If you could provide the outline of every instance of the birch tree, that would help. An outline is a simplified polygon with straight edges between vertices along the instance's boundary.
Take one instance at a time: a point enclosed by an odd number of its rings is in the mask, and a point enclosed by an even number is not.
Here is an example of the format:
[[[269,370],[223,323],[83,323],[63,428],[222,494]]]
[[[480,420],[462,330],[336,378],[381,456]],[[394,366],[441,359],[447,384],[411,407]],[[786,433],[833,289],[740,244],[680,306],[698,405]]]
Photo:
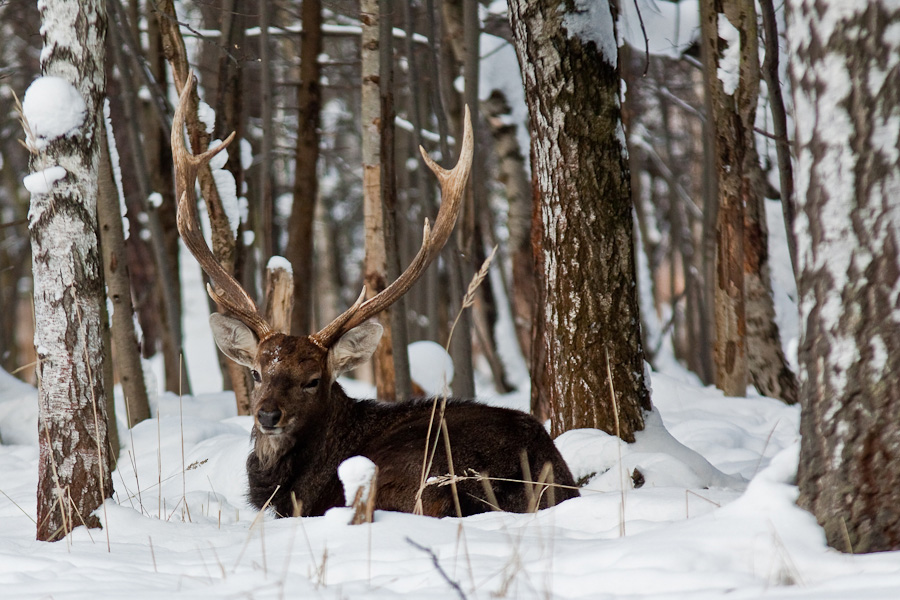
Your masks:
[[[830,546],[855,553],[900,549],[900,356],[900,317],[896,309],[900,287],[900,105],[900,5],[887,1],[855,2],[812,0],[790,0],[788,34],[795,117],[797,226],[801,336],[800,350],[802,406],[800,464],[798,474],[799,504],[813,512],[824,529]]]
[[[107,428],[106,393],[103,387],[101,317],[104,300],[103,271],[97,236],[96,203],[100,152],[101,102],[105,90],[104,53],[107,14],[101,0],[50,0],[40,3],[43,47],[41,69],[44,76],[31,85],[24,99],[24,119],[28,144],[32,151],[31,174],[25,182],[32,195],[30,220],[35,286],[35,342],[39,359],[39,438],[40,450],[37,501],[37,539],[57,541],[77,525],[99,526],[99,520],[93,513],[112,492]]]
[[[537,1],[511,0],[509,13],[530,114],[533,166],[537,191],[535,223],[537,269],[536,334],[532,351],[532,406],[548,406],[553,435],[575,427],[595,427],[633,441],[635,431],[643,429],[643,411],[650,408],[649,392],[644,379],[644,360],[637,300],[630,180],[620,108],[616,37],[612,9],[607,2],[548,0]]]

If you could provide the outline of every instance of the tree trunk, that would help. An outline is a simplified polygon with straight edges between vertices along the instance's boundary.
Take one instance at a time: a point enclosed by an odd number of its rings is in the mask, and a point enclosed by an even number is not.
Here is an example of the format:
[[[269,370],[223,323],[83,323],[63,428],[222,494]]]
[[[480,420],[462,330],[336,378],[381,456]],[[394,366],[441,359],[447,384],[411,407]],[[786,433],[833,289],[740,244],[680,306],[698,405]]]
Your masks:
[[[715,298],[715,385],[728,396],[745,396],[749,377],[746,342],[746,324],[744,280],[744,203],[752,194],[752,185],[746,168],[748,136],[752,142],[755,99],[751,107],[750,98],[755,98],[758,90],[758,68],[754,79],[746,60],[747,54],[757,48],[755,16],[752,0],[702,0],[700,4],[702,37],[704,46],[705,82],[711,109],[709,123],[713,130],[715,167],[718,204],[716,225]],[[721,58],[727,47],[726,41],[720,36],[722,31],[735,32],[731,43],[736,45],[739,34],[741,46],[740,82],[732,82],[727,91],[720,77]]]
[[[473,320],[470,310],[461,310],[469,281],[477,268],[473,261],[474,221],[472,186],[478,163],[476,158],[456,227],[456,234],[451,237],[445,248],[445,258],[447,262],[448,292],[448,315],[451,321],[459,317],[454,335],[449,341],[449,349],[454,367],[452,390],[455,395],[462,397],[471,397],[475,395],[472,340]],[[462,125],[463,103],[470,101],[472,95],[471,70],[465,79],[464,100],[454,90],[462,66],[466,65],[466,47],[471,44],[469,37],[478,32],[466,33],[464,7],[461,0],[446,0],[440,4],[445,41],[449,42],[434,48],[439,54],[440,71],[437,75],[441,89],[442,107],[446,115],[453,117],[457,140],[461,139],[463,129]],[[470,108],[472,112],[473,132],[478,118],[477,100]],[[441,128],[441,116],[437,120]],[[476,135],[476,154],[478,144]]]
[[[381,160],[382,115],[379,82],[380,78],[379,27],[380,14],[378,0],[360,0],[360,18],[362,26],[361,50],[362,68],[362,86],[361,115],[363,134],[362,149],[366,255],[364,269],[364,275],[368,298],[374,296],[387,287],[387,260],[385,242],[384,208],[382,203]],[[378,320],[384,328],[384,334],[373,356],[373,363],[378,398],[385,400],[395,398],[394,371],[393,362],[391,309],[378,314]]]
[[[238,256],[238,248],[235,235],[211,168],[208,164],[201,167],[198,174],[199,187],[205,201],[210,222],[212,249],[215,258],[229,274],[233,274]],[[163,0],[160,4],[159,24],[163,39],[163,51],[170,64],[175,82],[176,91],[180,93],[182,85],[194,85],[187,81],[189,66],[186,51],[172,0]],[[194,89],[189,98],[189,106],[186,117],[187,132],[193,152],[198,153],[206,150],[211,140],[205,123],[200,120],[198,110],[200,100],[198,92]],[[249,414],[249,381],[245,368],[227,360],[224,375],[228,377],[235,392],[238,414]]]
[[[780,44],[773,0],[759,0],[760,11],[764,28],[765,56],[761,69],[768,91],[769,103],[775,140],[780,186],[780,196],[792,269],[795,277],[797,277],[797,244],[794,226],[795,216],[793,173],[788,135],[787,120],[780,79],[779,62]]]
[[[190,379],[183,354],[181,291],[179,276],[178,245],[171,171],[171,154],[162,149],[168,147],[170,137],[168,131],[164,131],[164,140],[159,140],[158,127],[152,135],[142,132],[140,114],[136,105],[138,94],[122,49],[124,28],[117,26],[110,31],[110,46],[119,71],[122,88],[121,106],[125,115],[134,179],[139,197],[138,202],[142,212],[148,216],[147,225],[150,235],[149,241],[153,254],[158,293],[163,309],[162,323],[166,326],[161,335],[165,369],[166,391],[191,394]],[[118,0],[113,0],[108,4],[111,14],[121,19],[123,15]],[[153,191],[158,191],[163,200],[157,208],[148,200]],[[164,72],[162,66],[154,64],[161,76]],[[142,143],[142,133],[145,139],[154,138],[148,143]],[[151,40],[158,41],[158,30]]]
[[[799,278],[798,286],[802,329],[800,349],[802,403],[800,460],[798,474],[799,504],[812,512],[824,529],[829,545],[845,552],[860,553],[900,549],[900,410],[900,322],[896,311],[900,274],[900,208],[898,189],[900,130],[896,125],[900,115],[897,91],[900,87],[900,43],[894,33],[900,26],[900,9],[895,2],[876,1],[854,4],[801,0],[788,1],[791,78],[796,109],[797,207]]]
[[[544,375],[532,375],[532,396],[547,396],[554,436],[576,427],[595,427],[633,442],[634,432],[643,429],[643,411],[651,408],[644,372],[636,282],[630,180],[618,94],[620,86],[612,11],[593,11],[594,21],[578,28],[586,37],[571,33],[585,15],[572,13],[561,0],[510,1],[510,17],[531,117],[533,168],[539,190],[539,234],[538,305],[542,335],[532,348],[533,355],[545,359]]]
[[[123,214],[120,207],[124,202],[120,197],[114,179],[106,127],[101,129],[101,158],[98,187],[98,220],[105,277],[109,300],[113,309],[111,331],[112,344],[115,361],[125,400],[127,423],[129,428],[151,416],[140,356],[140,349],[135,330],[130,281],[124,246]]]
[[[394,116],[394,94],[393,24],[394,0],[379,0],[379,14],[386,16],[379,19],[379,86],[381,121],[380,151],[381,177],[381,193],[384,223],[386,270],[388,281],[393,281],[401,275],[399,236],[400,229],[397,218],[397,197]],[[412,391],[407,347],[409,342],[406,324],[407,318],[407,303],[405,297],[400,297],[390,309],[391,327],[390,336],[394,394],[392,398],[398,402],[410,397]]]
[[[106,30],[106,15],[102,1],[47,1],[40,5],[43,47],[42,75],[61,77],[69,83],[72,95],[81,97],[85,104],[84,119],[71,134],[54,138],[31,158],[33,172],[53,167],[65,169],[64,177],[50,185],[47,193],[33,193],[30,213],[35,291],[36,346],[39,357],[39,444],[40,452],[37,501],[37,539],[57,541],[82,522],[92,528],[101,524],[93,513],[112,492],[105,392],[103,385],[101,314],[104,296],[101,258],[97,240],[96,199],[100,151],[99,118],[105,86],[103,61]]]
[[[763,175],[757,163],[753,163],[755,169],[753,186],[756,193],[747,198],[745,209],[744,234],[745,286],[748,367],[752,382],[759,392],[767,396],[780,399],[790,405],[798,402],[798,383],[795,375],[791,370],[783,351],[775,313],[768,254],[768,234],[765,217],[765,201],[761,193]]]
[[[258,227],[260,238],[261,263],[266,264],[276,252],[274,220],[274,185],[272,163],[274,139],[272,65],[269,36],[269,29],[275,7],[272,3],[265,0],[257,0],[257,8],[259,15],[260,36],[259,41],[261,130],[259,172]],[[307,23],[305,14],[302,22],[304,29],[315,28],[315,23]],[[295,172],[303,167],[299,164],[295,164]],[[299,111],[305,110],[300,103]],[[301,132],[304,125],[300,125]],[[298,149],[300,144],[298,135]]]
[[[532,192],[523,154],[516,136],[516,125],[510,123],[508,117],[512,110],[501,92],[494,90],[484,105],[488,124],[493,136],[498,163],[499,180],[505,187],[508,208],[507,225],[509,233],[508,246],[512,266],[511,271],[510,300],[517,338],[525,360],[529,362],[531,354],[531,325],[533,321],[534,303],[534,266],[531,250],[531,232]]]
[[[300,85],[297,91],[298,111],[298,136],[295,157],[295,179],[293,193],[293,206],[288,225],[289,239],[285,254],[292,265],[294,276],[294,308],[292,314],[292,331],[294,335],[307,335],[312,332],[311,319],[313,312],[312,287],[310,283],[313,279],[313,225],[318,192],[317,166],[319,154],[319,127],[321,100],[319,56],[322,52],[321,11],[321,0],[303,0],[301,17],[303,25],[300,55]]]

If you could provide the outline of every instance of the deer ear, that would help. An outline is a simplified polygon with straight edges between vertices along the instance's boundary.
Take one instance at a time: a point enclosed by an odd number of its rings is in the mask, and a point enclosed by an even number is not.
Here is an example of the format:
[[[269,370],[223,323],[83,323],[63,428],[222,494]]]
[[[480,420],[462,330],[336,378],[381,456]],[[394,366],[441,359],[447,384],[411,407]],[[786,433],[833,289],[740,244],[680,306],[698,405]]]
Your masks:
[[[376,322],[367,321],[344,334],[332,347],[329,352],[329,368],[333,379],[367,361],[373,354],[383,334],[383,327]]]
[[[215,341],[220,350],[232,360],[239,364],[250,367],[254,361],[257,351],[258,341],[252,330],[239,320],[216,313],[210,315],[209,321]]]

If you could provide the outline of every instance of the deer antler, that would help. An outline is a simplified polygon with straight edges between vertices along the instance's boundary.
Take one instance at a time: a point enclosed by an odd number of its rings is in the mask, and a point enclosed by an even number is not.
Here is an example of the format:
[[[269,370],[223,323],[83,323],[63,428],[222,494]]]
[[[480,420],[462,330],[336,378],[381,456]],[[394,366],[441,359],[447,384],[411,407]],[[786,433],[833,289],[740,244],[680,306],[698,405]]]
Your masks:
[[[196,203],[195,183],[199,170],[217,154],[228,146],[234,138],[234,132],[220,145],[195,157],[187,148],[184,136],[185,115],[194,80],[193,72],[189,71],[187,80],[182,87],[178,104],[173,118],[171,141],[176,179],[176,192],[178,196],[177,219],[178,231],[186,245],[209,277],[216,290],[207,284],[207,291],[216,303],[231,312],[254,331],[260,340],[274,333],[270,325],[261,317],[253,300],[233,276],[226,271],[216,259],[206,243],[199,226]]]
[[[443,169],[427,155],[424,149],[420,147],[420,151],[426,163],[440,182],[442,201],[433,227],[425,220],[422,245],[408,267],[396,280],[374,297],[364,302],[365,288],[357,302],[320,331],[310,336],[310,340],[319,347],[327,348],[342,335],[388,307],[405,294],[431,263],[446,243],[454,227],[459,212],[466,183],[471,170],[474,143],[469,108],[465,107],[464,132],[460,154],[457,164],[452,170]]]

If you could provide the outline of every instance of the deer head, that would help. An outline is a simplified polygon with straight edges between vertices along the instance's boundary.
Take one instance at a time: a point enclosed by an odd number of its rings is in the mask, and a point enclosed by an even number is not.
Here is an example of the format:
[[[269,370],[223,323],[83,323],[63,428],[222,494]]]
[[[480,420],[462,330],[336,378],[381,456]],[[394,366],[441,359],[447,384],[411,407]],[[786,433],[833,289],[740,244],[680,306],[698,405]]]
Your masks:
[[[199,170],[232,141],[234,133],[217,147],[195,156],[186,148],[183,129],[193,78],[192,72],[181,89],[179,103],[173,120],[172,137],[178,199],[177,223],[180,235],[211,281],[207,289],[213,300],[232,316],[212,314],[210,323],[218,348],[232,360],[249,368],[256,383],[251,405],[258,442],[261,436],[276,437],[296,433],[313,422],[316,414],[328,412],[327,401],[336,378],[370,358],[382,336],[382,327],[369,319],[390,306],[405,293],[433,261],[448,239],[455,224],[472,161],[473,139],[468,106],[465,115],[465,130],[458,164],[451,170],[442,169],[420,148],[424,160],[440,182],[442,200],[433,229],[426,218],[421,247],[405,271],[383,291],[367,300],[365,288],[354,304],[320,331],[305,337],[291,336],[275,331],[260,313],[252,299],[236,280],[222,268],[205,242],[198,224],[196,203],[195,182]]]

